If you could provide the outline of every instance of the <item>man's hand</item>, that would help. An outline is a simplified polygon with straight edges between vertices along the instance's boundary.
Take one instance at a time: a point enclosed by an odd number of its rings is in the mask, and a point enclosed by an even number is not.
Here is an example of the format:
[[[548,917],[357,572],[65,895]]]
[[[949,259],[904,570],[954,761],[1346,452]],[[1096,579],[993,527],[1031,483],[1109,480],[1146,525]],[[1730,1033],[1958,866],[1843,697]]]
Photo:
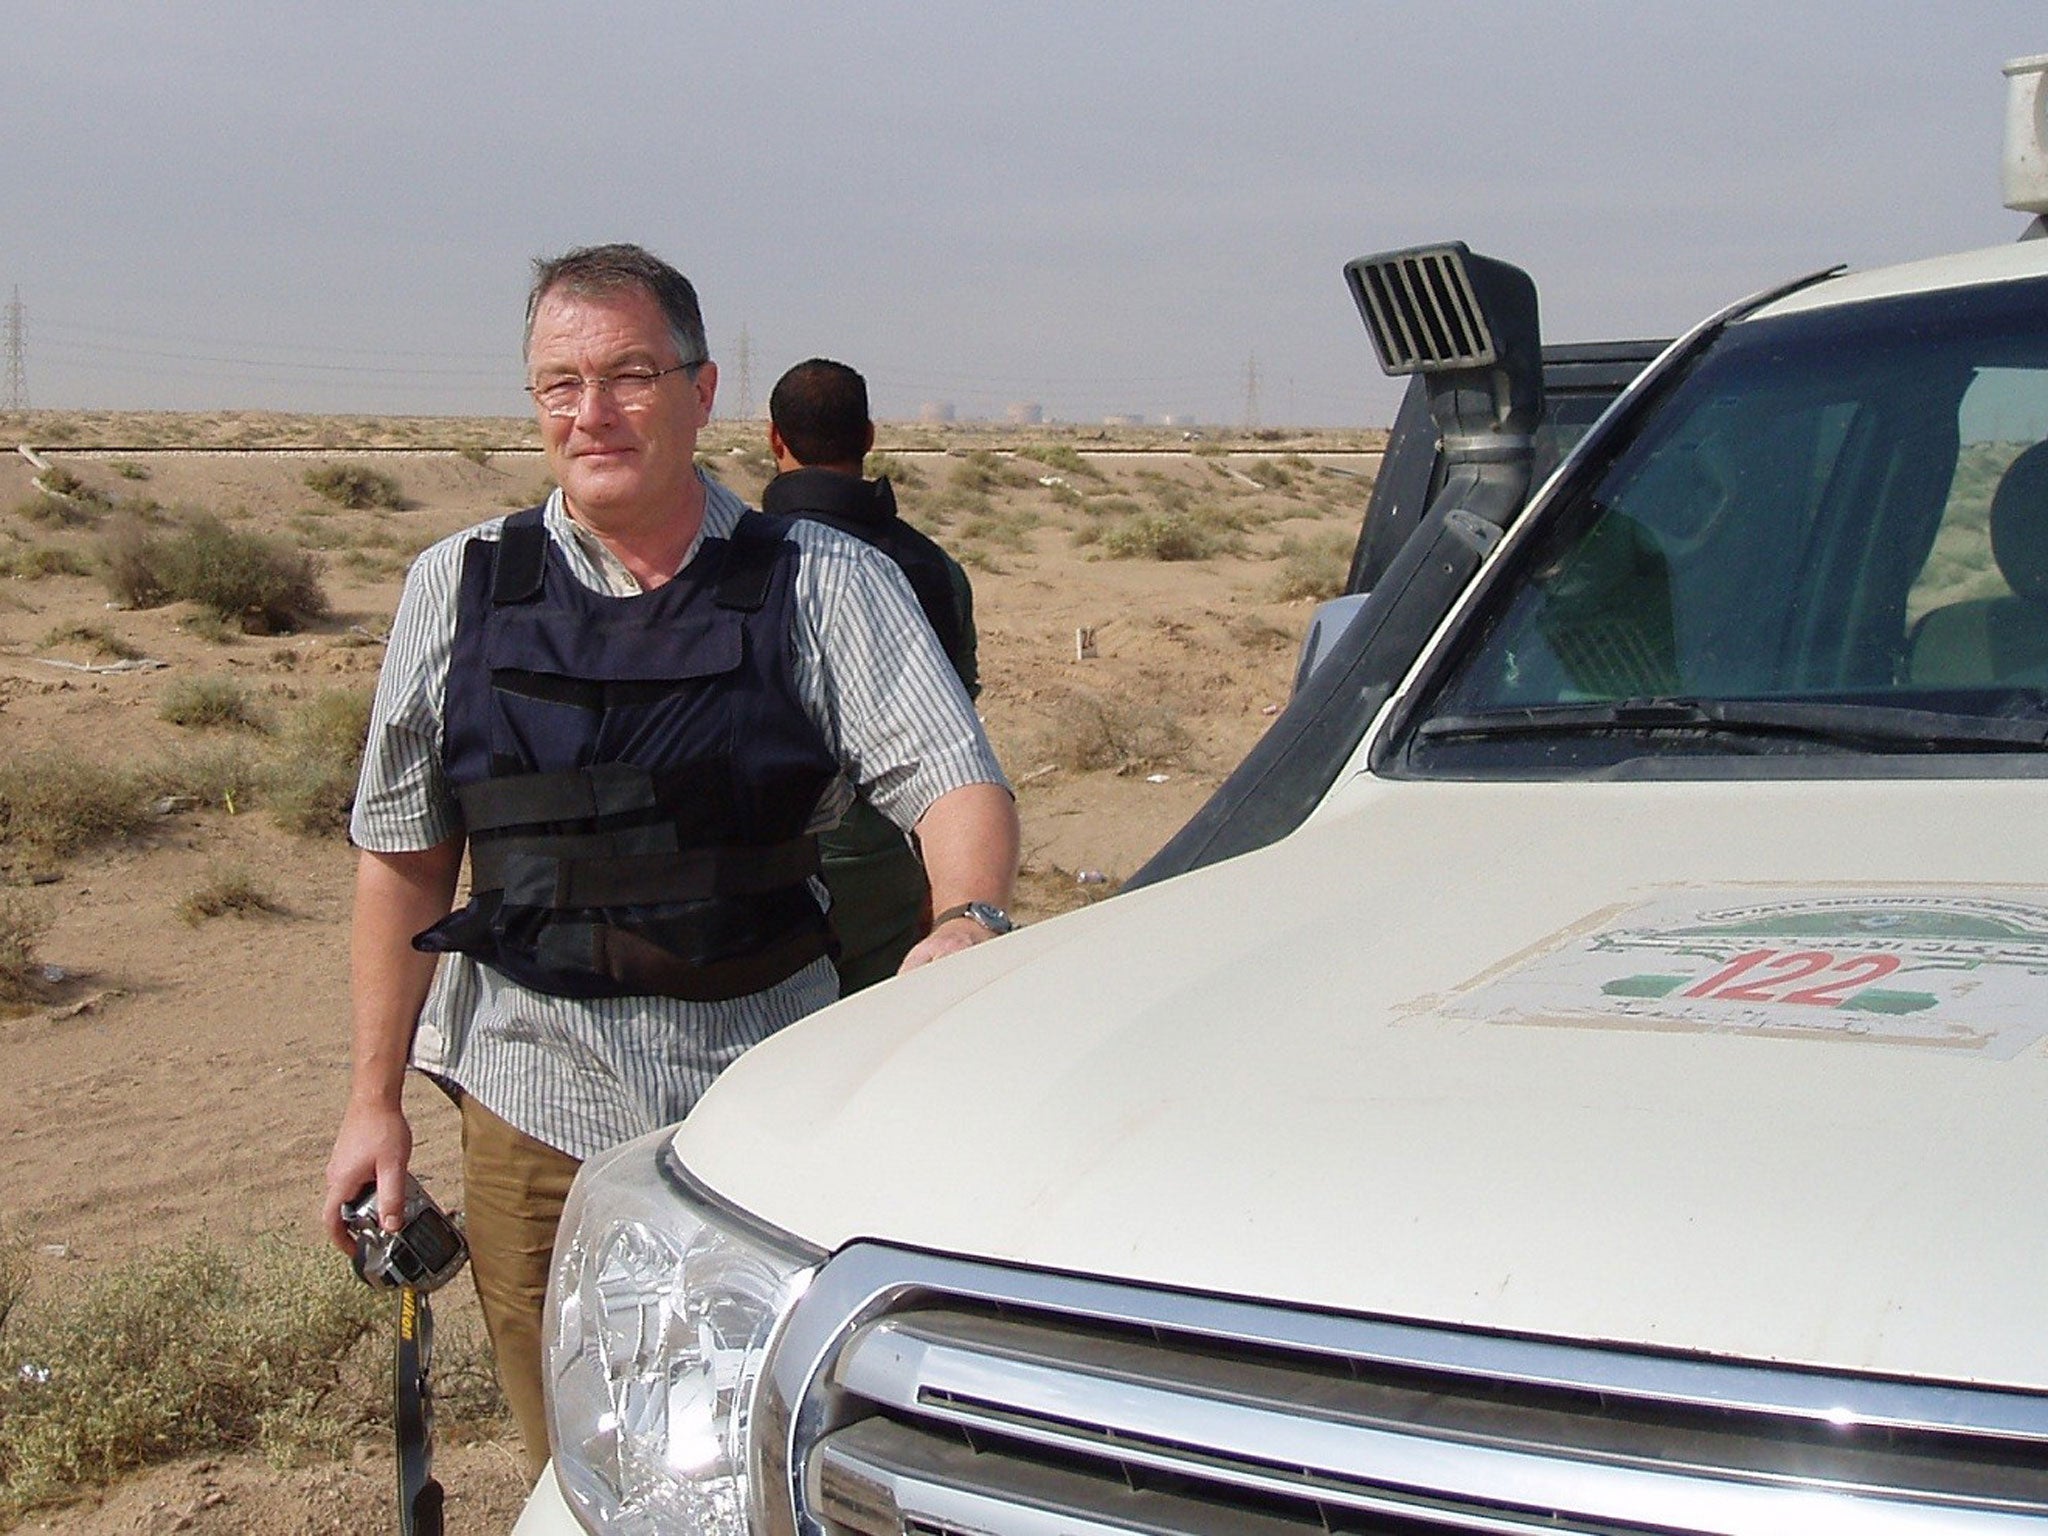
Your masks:
[[[322,1220],[335,1245],[352,1252],[355,1245],[340,1222],[340,1206],[374,1181],[378,1189],[378,1207],[385,1229],[396,1231],[403,1225],[405,1174],[412,1146],[411,1130],[403,1111],[403,1086],[412,1032],[432,980],[437,957],[412,950],[410,937],[449,912],[465,845],[458,836],[426,850],[396,853],[361,852],[358,861],[351,938],[353,1036],[351,1092],[326,1173]]]
[[[352,1102],[344,1116],[326,1171],[323,1219],[331,1240],[344,1251],[353,1254],[357,1243],[341,1224],[340,1207],[373,1181],[377,1187],[379,1215],[386,1231],[400,1230],[405,1206],[405,1180],[412,1144],[411,1128],[402,1110],[394,1105]]]
[[[908,952],[899,969],[899,974],[907,973],[944,956],[972,947],[995,936],[992,932],[971,918],[965,916],[952,919],[938,926]]]

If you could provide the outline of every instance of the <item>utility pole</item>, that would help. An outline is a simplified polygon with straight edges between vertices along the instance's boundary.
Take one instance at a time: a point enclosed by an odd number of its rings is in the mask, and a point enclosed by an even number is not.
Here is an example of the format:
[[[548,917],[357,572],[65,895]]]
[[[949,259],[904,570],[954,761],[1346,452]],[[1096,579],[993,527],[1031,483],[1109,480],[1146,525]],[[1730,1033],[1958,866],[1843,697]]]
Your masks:
[[[1257,429],[1260,425],[1259,384],[1255,350],[1248,359],[1245,377],[1245,427],[1247,431]]]
[[[11,412],[25,412],[30,408],[26,379],[26,336],[25,313],[17,286],[7,307],[5,327],[7,364],[4,397],[0,407]]]
[[[743,323],[737,344],[740,405],[739,417],[744,420],[754,419],[751,339],[747,328]]]

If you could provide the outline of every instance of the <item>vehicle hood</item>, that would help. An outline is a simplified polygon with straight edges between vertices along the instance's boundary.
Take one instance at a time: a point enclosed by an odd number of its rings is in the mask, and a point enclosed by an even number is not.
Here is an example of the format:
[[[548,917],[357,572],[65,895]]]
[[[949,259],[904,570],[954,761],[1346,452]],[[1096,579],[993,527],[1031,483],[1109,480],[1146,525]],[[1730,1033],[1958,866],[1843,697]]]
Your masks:
[[[759,1218],[829,1250],[858,1237],[1096,1276],[1484,1329],[2048,1390],[2040,1276],[2048,1271],[2048,790],[2016,780],[1521,784],[1394,783],[1361,777],[1277,845],[1029,928],[843,1002],[769,1040],[730,1069],[677,1134],[679,1156],[712,1189]]]

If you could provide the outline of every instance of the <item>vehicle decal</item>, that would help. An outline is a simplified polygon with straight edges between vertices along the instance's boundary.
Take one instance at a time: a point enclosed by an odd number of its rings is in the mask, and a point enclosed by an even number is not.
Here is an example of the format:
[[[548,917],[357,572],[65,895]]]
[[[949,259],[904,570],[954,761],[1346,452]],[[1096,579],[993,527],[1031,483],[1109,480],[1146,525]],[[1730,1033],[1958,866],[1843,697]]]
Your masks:
[[[1733,1032],[1946,1048],[2011,1059],[2048,1034],[2048,893],[2028,888],[1882,889],[1822,894],[1698,888],[1665,892],[1634,906],[1598,913],[1433,1002],[1441,1014],[1487,1022]]]

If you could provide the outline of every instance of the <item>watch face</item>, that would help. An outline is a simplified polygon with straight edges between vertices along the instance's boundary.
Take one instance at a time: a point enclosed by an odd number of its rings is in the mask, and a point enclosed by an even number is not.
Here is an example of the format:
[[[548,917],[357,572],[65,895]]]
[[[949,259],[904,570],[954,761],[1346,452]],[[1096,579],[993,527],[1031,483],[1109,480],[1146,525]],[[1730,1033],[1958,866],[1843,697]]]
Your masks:
[[[968,905],[967,915],[996,935],[1006,934],[1014,929],[1015,923],[1004,910],[985,902],[973,902]]]

